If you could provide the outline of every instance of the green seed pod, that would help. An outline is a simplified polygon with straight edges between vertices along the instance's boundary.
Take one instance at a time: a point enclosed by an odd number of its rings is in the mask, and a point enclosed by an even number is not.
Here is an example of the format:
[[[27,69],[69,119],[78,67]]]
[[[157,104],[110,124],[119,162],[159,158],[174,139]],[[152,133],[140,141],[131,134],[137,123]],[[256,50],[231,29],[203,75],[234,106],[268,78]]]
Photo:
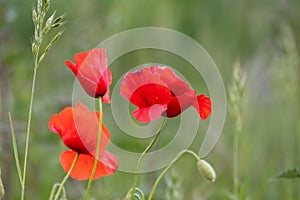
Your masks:
[[[203,160],[199,160],[197,163],[198,168],[202,175],[207,179],[212,182],[214,182],[216,178],[216,174],[213,168],[207,161]]]

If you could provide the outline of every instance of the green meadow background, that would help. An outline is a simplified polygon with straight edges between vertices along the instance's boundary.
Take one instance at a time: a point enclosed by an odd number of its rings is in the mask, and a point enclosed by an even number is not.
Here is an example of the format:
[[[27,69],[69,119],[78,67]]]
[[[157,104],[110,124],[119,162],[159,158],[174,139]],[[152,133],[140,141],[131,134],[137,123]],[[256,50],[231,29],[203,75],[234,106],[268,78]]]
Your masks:
[[[52,185],[62,180],[64,172],[59,162],[59,156],[62,151],[67,149],[58,137],[49,131],[48,122],[51,116],[72,103],[72,91],[75,77],[63,62],[67,59],[71,59],[75,53],[88,50],[112,35],[133,28],[149,26],[169,28],[184,33],[200,43],[205,48],[217,65],[223,78],[227,93],[232,80],[233,65],[240,59],[242,71],[247,75],[247,79],[243,101],[243,128],[239,138],[239,176],[242,194],[241,199],[286,199],[300,199],[300,179],[274,181],[273,177],[285,170],[300,166],[300,109],[299,105],[300,93],[299,86],[300,0],[254,0],[250,1],[224,0],[207,1],[203,0],[163,0],[159,1],[149,0],[72,0],[66,1],[52,0],[50,9],[60,14],[66,14],[65,32],[60,40],[51,50],[38,72],[36,95],[34,101],[33,119],[29,153],[26,193],[28,199],[48,199]],[[0,122],[0,157],[3,182],[7,193],[4,199],[19,199],[21,190],[15,165],[7,112],[11,111],[15,127],[21,162],[23,163],[27,114],[33,69],[33,58],[31,52],[31,43],[33,32],[33,24],[31,18],[32,1],[24,0],[0,0],[0,101],[1,105]],[[184,199],[233,199],[233,140],[235,132],[234,120],[228,111],[222,134],[216,146],[206,158],[215,168],[217,175],[216,183],[210,183],[201,176],[192,157],[187,155],[174,166],[173,174],[178,180],[177,185],[171,186],[179,192]],[[197,92],[207,92],[201,77],[195,77],[193,69],[185,60],[166,52],[154,50],[140,50],[122,56],[110,66],[113,74],[112,89],[125,72],[136,66],[144,63],[157,62],[168,64],[183,74]],[[91,193],[91,199],[123,199],[133,182],[133,174],[117,172],[114,175],[102,178],[94,182]],[[105,122],[111,132],[112,142],[130,151],[142,152],[151,139],[133,139],[124,135],[112,118],[110,105],[104,105]],[[82,199],[88,182],[69,179],[66,189],[69,199]],[[176,132],[181,116],[167,121],[167,125],[159,139],[161,144],[167,144]],[[141,175],[138,186],[147,194],[160,171]],[[161,200],[166,199],[166,191],[170,190],[164,180],[160,183],[154,199]],[[204,129],[200,129],[197,137],[190,148],[198,152],[202,142]]]

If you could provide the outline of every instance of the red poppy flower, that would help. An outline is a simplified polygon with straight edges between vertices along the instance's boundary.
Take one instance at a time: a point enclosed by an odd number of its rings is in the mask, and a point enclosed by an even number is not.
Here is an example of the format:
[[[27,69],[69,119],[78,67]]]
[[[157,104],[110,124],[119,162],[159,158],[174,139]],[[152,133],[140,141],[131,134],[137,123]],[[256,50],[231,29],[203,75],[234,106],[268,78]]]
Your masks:
[[[94,164],[97,144],[99,117],[99,112],[92,112],[84,105],[78,102],[74,107],[65,107],[59,114],[53,115],[49,122],[49,129],[55,133],[58,133],[65,145],[72,150],[65,151],[61,154],[60,161],[65,171],[68,172],[77,153],[80,154],[70,175],[73,178],[80,180],[86,180],[90,177]],[[118,160],[114,155],[106,151],[105,150],[109,143],[110,139],[110,134],[108,130],[103,124],[102,128],[100,149],[97,167],[94,179],[114,173],[118,166]]]
[[[109,91],[109,87],[112,81],[112,78],[110,70],[107,64],[106,49],[101,49],[95,48],[89,51],[80,53],[74,56],[75,65],[69,59],[65,63],[72,71],[75,75],[85,91],[91,96],[96,98],[101,96],[104,103],[110,103]]]
[[[196,109],[202,119],[206,119],[211,113],[211,100],[203,94],[197,96],[195,91],[190,89],[187,83],[177,76],[170,67],[153,66],[143,68],[134,72],[130,72],[126,74],[120,88],[121,95],[126,98],[139,108],[133,112],[134,117],[141,122],[149,122],[157,119],[161,116],[170,117],[175,117],[192,105]]]

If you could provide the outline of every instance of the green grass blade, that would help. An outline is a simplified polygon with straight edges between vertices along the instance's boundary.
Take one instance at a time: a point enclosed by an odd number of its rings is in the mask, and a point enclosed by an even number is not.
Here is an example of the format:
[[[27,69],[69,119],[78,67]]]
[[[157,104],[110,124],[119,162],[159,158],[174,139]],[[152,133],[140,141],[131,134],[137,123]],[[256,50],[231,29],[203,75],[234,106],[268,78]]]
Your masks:
[[[18,149],[16,139],[15,133],[12,120],[10,112],[8,113],[9,115],[9,120],[11,132],[13,144],[13,150],[16,164],[18,175],[20,182],[21,186],[22,184],[22,177],[19,158],[18,151]]]

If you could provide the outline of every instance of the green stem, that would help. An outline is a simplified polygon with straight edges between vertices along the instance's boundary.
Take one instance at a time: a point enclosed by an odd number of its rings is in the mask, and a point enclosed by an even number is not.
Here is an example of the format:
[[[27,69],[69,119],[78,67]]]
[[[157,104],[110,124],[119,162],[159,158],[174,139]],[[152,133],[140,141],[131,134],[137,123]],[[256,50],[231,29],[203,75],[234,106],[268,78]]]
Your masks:
[[[28,117],[27,128],[26,137],[25,152],[24,161],[23,174],[22,185],[22,189],[21,200],[24,200],[25,194],[25,189],[26,173],[27,165],[28,153],[29,145],[30,133],[31,121],[32,113],[33,101],[35,89],[36,77],[38,65],[38,53],[37,54],[35,57],[35,65],[34,69],[32,86],[31,91],[30,101]],[[38,50],[36,51],[38,52]]]
[[[102,112],[103,114],[102,107],[102,101],[101,97],[98,98],[99,108],[99,123],[98,132],[97,143],[95,157],[94,165],[92,171],[91,176],[90,176],[87,188],[85,195],[85,200],[88,200],[90,189],[92,184],[93,178],[95,174],[98,162],[100,150],[101,141],[102,129],[103,120],[102,119]]]
[[[155,136],[151,142],[144,151],[138,161],[137,167],[135,173],[133,185],[131,191],[130,199],[133,200],[135,189],[138,181],[139,173],[144,156],[146,155],[153,146],[157,140],[161,132],[161,131],[165,124],[167,118],[164,118],[156,134],[155,135]]]
[[[50,195],[49,200],[52,200],[54,197],[55,192],[57,187],[61,186],[59,185],[61,184],[57,183],[53,185]]]
[[[54,200],[58,200],[61,192],[63,189],[64,185],[69,177],[74,167],[79,156],[79,153],[77,153],[75,157],[71,166],[71,167],[66,175],[62,181],[59,187],[55,196]],[[51,196],[50,197],[51,199]]]
[[[239,139],[239,135],[241,131],[240,125],[237,124],[236,129],[236,131],[234,135],[234,144],[233,163],[233,173],[234,189],[234,193],[238,198],[238,183],[239,185],[238,170],[239,166],[238,161],[238,147]],[[238,120],[237,118],[236,120]]]
[[[20,164],[18,151],[16,139],[15,133],[12,120],[10,112],[8,113],[9,117],[9,120],[12,137],[13,143],[13,149],[16,165],[19,178],[19,180],[22,187],[22,177]]]
[[[181,157],[182,156],[186,153],[192,154],[191,155],[198,161],[200,160],[199,156],[194,152],[190,150],[183,150],[185,151],[181,151],[177,156],[168,166],[168,167],[165,168],[156,180],[151,190],[149,195],[148,200],[151,200],[152,199],[158,185],[160,181],[171,168]]]

